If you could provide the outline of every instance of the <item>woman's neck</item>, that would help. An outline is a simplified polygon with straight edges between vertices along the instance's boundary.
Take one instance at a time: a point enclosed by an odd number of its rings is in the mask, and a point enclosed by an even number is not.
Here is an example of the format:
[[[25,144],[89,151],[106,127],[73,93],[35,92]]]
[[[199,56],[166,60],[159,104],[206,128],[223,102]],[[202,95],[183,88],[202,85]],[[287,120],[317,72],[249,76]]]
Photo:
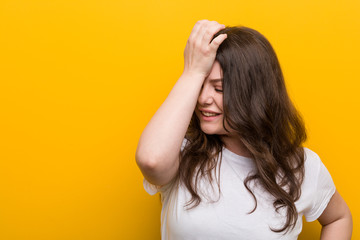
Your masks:
[[[237,136],[233,136],[223,135],[220,137],[224,144],[227,149],[236,154],[241,156],[251,158],[252,156],[241,140],[241,138]]]

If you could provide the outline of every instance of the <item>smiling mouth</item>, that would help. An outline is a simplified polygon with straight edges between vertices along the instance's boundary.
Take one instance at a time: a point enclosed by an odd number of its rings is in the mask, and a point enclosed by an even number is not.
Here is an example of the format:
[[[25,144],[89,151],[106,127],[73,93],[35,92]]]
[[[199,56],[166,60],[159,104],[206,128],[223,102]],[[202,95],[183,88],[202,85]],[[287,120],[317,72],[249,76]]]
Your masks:
[[[211,117],[221,115],[218,113],[206,112],[200,111],[202,115],[203,115],[207,117]]]

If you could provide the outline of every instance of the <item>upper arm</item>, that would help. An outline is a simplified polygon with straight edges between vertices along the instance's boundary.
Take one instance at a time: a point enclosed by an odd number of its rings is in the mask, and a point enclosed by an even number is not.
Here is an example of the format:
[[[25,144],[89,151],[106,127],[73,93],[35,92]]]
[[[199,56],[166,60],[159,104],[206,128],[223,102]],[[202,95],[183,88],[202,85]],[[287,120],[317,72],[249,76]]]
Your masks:
[[[337,190],[336,190],[334,194],[330,200],[327,206],[323,212],[318,219],[318,220],[322,226],[325,226],[343,218],[351,218],[351,215],[350,210],[346,203]]]

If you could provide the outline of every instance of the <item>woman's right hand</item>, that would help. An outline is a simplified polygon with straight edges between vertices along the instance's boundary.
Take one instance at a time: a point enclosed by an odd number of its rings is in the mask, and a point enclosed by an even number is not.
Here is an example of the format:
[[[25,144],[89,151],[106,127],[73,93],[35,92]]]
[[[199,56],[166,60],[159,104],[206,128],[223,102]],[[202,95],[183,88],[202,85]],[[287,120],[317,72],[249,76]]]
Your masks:
[[[189,37],[184,51],[184,74],[194,74],[204,76],[204,80],[208,76],[215,60],[217,50],[221,43],[227,38],[227,34],[221,34],[219,35],[211,41],[214,35],[219,31],[225,28],[225,25],[220,24],[215,21],[201,20],[195,24]]]

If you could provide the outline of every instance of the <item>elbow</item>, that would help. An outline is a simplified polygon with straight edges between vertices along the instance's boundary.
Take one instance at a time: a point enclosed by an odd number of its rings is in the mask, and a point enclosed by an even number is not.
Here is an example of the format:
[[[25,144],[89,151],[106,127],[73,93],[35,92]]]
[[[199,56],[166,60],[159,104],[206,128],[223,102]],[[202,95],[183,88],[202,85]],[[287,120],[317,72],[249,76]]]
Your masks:
[[[156,157],[153,156],[153,154],[146,151],[142,149],[138,148],[137,149],[135,155],[135,159],[137,164],[141,170],[150,171],[151,171],[157,168],[156,167],[158,161],[156,161]]]
[[[350,230],[350,234],[352,234],[353,228],[353,218],[350,210],[348,207],[348,211],[346,215],[347,217],[346,216],[348,223],[348,225]]]
[[[353,220],[351,212],[349,207],[347,206],[349,205],[346,205],[343,216],[342,215],[342,220],[346,222],[348,227],[351,229],[352,232],[353,224]]]

